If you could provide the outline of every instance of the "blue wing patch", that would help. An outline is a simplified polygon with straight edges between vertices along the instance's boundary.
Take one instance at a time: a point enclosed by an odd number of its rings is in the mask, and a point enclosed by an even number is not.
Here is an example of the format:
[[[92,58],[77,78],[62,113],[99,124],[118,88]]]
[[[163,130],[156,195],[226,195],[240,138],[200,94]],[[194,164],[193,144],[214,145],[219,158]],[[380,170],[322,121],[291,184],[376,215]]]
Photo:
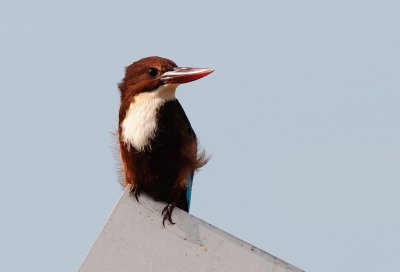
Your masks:
[[[190,207],[191,197],[192,189],[193,179],[194,173],[192,173],[192,174],[188,176],[187,180],[186,189],[186,195],[188,211],[189,211]]]

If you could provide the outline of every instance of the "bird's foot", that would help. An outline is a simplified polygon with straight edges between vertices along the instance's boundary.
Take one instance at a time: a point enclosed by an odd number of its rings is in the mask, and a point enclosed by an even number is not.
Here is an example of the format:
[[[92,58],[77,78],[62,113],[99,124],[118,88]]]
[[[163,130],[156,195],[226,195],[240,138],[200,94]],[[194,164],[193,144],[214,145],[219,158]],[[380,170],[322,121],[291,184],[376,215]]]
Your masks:
[[[130,192],[130,194],[134,196],[139,203],[139,198],[141,190],[141,189],[138,185],[134,185],[136,186],[133,186]]]
[[[163,225],[165,228],[165,222],[167,219],[170,223],[171,224],[175,224],[172,220],[172,213],[177,204],[173,203],[172,204],[168,204],[163,210],[162,212],[163,218]]]

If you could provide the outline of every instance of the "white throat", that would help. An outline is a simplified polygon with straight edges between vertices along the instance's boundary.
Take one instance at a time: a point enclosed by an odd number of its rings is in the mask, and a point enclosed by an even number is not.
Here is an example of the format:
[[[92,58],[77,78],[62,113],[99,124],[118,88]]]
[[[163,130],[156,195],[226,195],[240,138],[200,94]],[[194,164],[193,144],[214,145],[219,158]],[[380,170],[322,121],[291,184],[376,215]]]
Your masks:
[[[151,140],[155,137],[157,129],[157,111],[164,103],[171,100],[175,100],[175,92],[178,85],[176,84],[168,84],[161,86],[154,91],[141,93],[135,96],[133,101],[130,105],[128,110],[127,110],[125,118],[121,124],[122,134],[122,139],[125,144],[126,143],[128,150],[131,144],[137,151],[143,151],[146,146],[149,146]]]

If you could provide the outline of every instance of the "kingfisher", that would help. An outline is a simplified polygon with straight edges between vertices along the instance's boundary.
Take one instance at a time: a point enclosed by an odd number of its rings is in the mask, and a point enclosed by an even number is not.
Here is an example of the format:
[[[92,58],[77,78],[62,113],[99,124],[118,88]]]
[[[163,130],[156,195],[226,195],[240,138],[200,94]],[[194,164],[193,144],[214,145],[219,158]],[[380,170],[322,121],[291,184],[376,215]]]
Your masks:
[[[205,155],[204,150],[200,152],[198,146],[198,141],[195,133],[182,106],[176,98],[175,93],[178,86],[204,77],[215,71],[207,68],[199,68],[179,67],[171,60],[155,56],[141,59],[126,67],[125,75],[118,87],[120,91],[120,102],[118,135],[124,178],[124,186],[130,185],[131,194],[138,200],[141,192],[145,192],[156,201],[162,201],[167,203],[162,212],[164,227],[166,219],[174,225],[171,216],[175,206],[188,212],[190,207],[192,185],[194,172],[206,164],[208,160]]]

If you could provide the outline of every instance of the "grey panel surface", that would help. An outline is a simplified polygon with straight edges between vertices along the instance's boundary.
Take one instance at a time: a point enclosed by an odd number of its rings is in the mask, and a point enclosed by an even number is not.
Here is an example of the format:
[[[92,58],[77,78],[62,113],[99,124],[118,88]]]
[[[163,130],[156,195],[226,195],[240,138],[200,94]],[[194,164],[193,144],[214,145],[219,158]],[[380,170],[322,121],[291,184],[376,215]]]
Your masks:
[[[227,271],[231,272],[240,271],[301,271],[301,270],[225,232],[179,209],[175,209],[173,215],[173,221],[177,224],[173,225],[166,224],[165,229],[162,225],[161,211],[166,204],[155,202],[145,195],[141,195],[139,204],[126,190],[78,271],[83,272],[100,272],[113,271],[117,272],[132,271],[163,271],[170,272],[209,271]]]

